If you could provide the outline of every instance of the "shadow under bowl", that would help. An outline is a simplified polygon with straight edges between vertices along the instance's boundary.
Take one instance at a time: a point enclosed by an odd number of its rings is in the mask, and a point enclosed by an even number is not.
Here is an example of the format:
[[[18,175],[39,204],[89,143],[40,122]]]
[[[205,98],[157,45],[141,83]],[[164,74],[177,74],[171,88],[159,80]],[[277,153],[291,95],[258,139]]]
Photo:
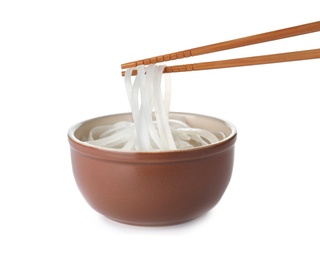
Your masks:
[[[214,132],[221,132],[225,135],[224,139],[215,144],[190,149],[171,151],[143,152],[125,151],[94,146],[81,141],[83,136],[88,136],[89,131],[95,126],[113,124],[120,121],[132,121],[131,113],[105,116],[82,122],[70,128],[68,135],[71,151],[71,157],[74,176],[80,191],[90,206],[98,212],[110,219],[123,223],[142,226],[161,226],[177,224],[189,221],[198,217],[212,209],[219,201],[223,195],[229,183],[232,173],[234,158],[234,146],[236,139],[236,128],[230,123],[220,119],[203,115],[184,113],[170,113],[170,118],[182,119],[188,124],[193,127],[205,129]]]

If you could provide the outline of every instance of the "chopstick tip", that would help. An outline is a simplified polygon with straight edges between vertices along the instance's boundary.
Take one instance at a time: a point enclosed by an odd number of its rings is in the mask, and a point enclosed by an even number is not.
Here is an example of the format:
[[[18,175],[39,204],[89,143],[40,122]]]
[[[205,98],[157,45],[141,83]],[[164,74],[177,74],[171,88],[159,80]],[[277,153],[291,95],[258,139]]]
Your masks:
[[[135,62],[131,62],[127,63],[121,64],[121,69],[125,69],[135,67],[137,66],[137,63]]]

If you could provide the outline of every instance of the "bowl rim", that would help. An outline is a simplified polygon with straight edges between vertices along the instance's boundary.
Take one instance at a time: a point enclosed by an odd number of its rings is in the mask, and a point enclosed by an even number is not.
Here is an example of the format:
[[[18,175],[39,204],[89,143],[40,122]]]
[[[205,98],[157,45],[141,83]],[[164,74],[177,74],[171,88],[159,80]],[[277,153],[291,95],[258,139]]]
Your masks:
[[[228,142],[232,139],[235,141],[237,134],[237,130],[234,124],[226,120],[216,117],[201,114],[185,112],[171,112],[170,110],[169,115],[177,115],[184,116],[184,115],[205,117],[211,119],[219,121],[226,125],[231,131],[229,136],[215,143],[197,147],[185,149],[171,150],[162,150],[142,151],[120,150],[120,149],[97,146],[84,142],[78,139],[74,134],[77,129],[83,125],[95,120],[107,117],[126,115],[130,115],[132,112],[105,115],[85,120],[84,120],[73,125],[69,128],[68,133],[69,142],[72,142],[78,145],[98,151],[110,152],[115,154],[118,153],[122,155],[128,154],[144,155],[158,154],[159,155],[164,154],[168,154],[187,153],[193,151],[202,150],[215,147],[218,147]]]

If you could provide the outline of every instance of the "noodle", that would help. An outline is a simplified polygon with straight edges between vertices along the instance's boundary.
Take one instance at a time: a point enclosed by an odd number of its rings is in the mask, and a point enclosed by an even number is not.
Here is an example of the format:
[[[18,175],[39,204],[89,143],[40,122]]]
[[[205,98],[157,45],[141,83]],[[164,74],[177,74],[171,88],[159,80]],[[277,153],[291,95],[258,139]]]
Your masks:
[[[92,145],[125,150],[140,151],[159,151],[183,149],[191,148],[215,143],[224,138],[223,133],[214,134],[204,129],[192,128],[184,122],[176,119],[170,119],[169,116],[171,92],[171,83],[169,74],[165,74],[165,89],[163,98],[161,86],[161,80],[165,66],[151,65],[146,67],[142,66],[137,66],[137,75],[132,83],[132,69],[127,69],[124,79],[126,91],[132,114],[133,122],[122,121],[112,125],[107,125],[94,127],[90,132],[88,137],[82,140]]]

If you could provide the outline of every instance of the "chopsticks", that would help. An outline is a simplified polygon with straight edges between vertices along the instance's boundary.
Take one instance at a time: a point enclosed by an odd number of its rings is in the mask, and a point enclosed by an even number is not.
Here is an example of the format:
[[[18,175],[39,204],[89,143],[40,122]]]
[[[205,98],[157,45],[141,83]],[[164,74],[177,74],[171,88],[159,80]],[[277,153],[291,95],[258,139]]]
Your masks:
[[[236,48],[281,39],[320,31],[320,21],[315,22],[283,29],[245,37],[223,42],[213,44],[195,48],[154,57],[127,63],[121,65],[121,69],[133,68],[142,65],[147,65],[167,61],[190,57]],[[275,54],[250,57],[225,60],[199,63],[170,66],[165,67],[164,72],[166,73],[214,69],[263,64],[293,61],[312,59],[320,58],[320,49],[311,49],[313,50],[308,50]],[[124,70],[121,74],[124,75]]]

